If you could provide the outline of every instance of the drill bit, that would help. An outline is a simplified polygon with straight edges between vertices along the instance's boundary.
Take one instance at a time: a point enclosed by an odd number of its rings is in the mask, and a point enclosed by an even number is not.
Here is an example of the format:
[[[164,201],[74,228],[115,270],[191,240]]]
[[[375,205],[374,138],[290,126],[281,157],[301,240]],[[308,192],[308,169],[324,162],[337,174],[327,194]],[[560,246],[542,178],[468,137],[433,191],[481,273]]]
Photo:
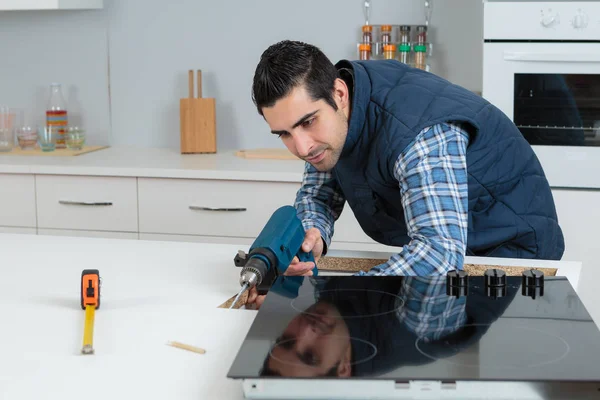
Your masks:
[[[230,306],[229,309],[233,308],[238,301],[241,295],[249,288],[249,284],[247,283],[245,283],[233,302]]]

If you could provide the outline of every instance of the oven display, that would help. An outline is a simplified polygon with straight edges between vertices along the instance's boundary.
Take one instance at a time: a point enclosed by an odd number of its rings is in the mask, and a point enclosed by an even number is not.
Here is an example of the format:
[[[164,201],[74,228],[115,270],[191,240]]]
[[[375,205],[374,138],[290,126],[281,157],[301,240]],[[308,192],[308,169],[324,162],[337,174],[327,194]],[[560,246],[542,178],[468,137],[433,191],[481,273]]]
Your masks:
[[[592,146],[600,146],[600,75],[586,74],[530,74],[521,73],[515,74],[514,85],[514,121],[528,142],[533,145]]]

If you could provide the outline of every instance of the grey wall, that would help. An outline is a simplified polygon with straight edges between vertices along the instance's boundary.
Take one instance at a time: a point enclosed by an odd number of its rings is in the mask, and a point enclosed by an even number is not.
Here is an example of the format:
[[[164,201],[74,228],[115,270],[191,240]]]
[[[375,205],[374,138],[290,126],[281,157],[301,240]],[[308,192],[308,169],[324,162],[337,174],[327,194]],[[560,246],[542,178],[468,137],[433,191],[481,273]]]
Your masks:
[[[24,110],[27,121],[34,124],[43,123],[49,94],[49,83],[54,82],[63,83],[63,93],[68,103],[72,121],[88,128],[93,137],[91,142],[107,142],[110,129],[110,120],[108,91],[107,34],[107,20],[105,12],[75,11],[10,11],[0,13],[0,103]]]
[[[204,96],[217,98],[218,150],[263,147],[282,147],[279,141],[268,133],[268,126],[257,114],[251,101],[250,90],[254,69],[262,51],[271,44],[282,39],[291,38],[316,44],[334,61],[343,58],[355,58],[355,43],[364,20],[361,0],[306,0],[299,2],[276,0],[181,0],[166,2],[162,0],[105,0],[105,10],[95,11],[0,12],[0,51],[3,56],[0,78],[0,102],[27,109],[30,118],[42,123],[49,82],[58,81],[64,84],[72,118],[86,127],[92,144],[109,144],[114,146],[179,147],[179,98],[187,96],[187,69],[202,69],[204,77]],[[433,72],[475,91],[481,90],[481,60],[482,0],[433,0],[433,13],[429,36],[434,43]],[[424,24],[423,0],[372,0],[371,24]]]

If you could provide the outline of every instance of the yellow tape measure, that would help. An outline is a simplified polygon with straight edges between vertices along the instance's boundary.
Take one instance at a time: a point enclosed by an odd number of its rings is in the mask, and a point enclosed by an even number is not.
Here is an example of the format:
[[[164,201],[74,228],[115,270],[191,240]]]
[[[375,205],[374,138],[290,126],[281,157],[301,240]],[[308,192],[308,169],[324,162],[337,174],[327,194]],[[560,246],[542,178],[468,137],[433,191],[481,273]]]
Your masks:
[[[93,338],[95,314],[95,310],[99,308],[100,304],[100,278],[98,270],[88,269],[82,271],[81,280],[81,306],[85,311],[85,319],[82,351],[82,354],[94,354]]]

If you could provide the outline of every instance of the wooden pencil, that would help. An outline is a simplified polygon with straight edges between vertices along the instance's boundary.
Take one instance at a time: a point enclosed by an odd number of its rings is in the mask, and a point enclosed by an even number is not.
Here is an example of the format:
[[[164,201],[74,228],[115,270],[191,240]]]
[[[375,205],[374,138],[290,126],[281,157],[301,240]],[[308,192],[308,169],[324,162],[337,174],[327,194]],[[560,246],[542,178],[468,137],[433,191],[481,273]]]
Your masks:
[[[186,344],[174,341],[170,341],[166,343],[168,344],[167,345],[178,348],[197,353],[201,354],[205,354],[206,350],[201,348]]]

